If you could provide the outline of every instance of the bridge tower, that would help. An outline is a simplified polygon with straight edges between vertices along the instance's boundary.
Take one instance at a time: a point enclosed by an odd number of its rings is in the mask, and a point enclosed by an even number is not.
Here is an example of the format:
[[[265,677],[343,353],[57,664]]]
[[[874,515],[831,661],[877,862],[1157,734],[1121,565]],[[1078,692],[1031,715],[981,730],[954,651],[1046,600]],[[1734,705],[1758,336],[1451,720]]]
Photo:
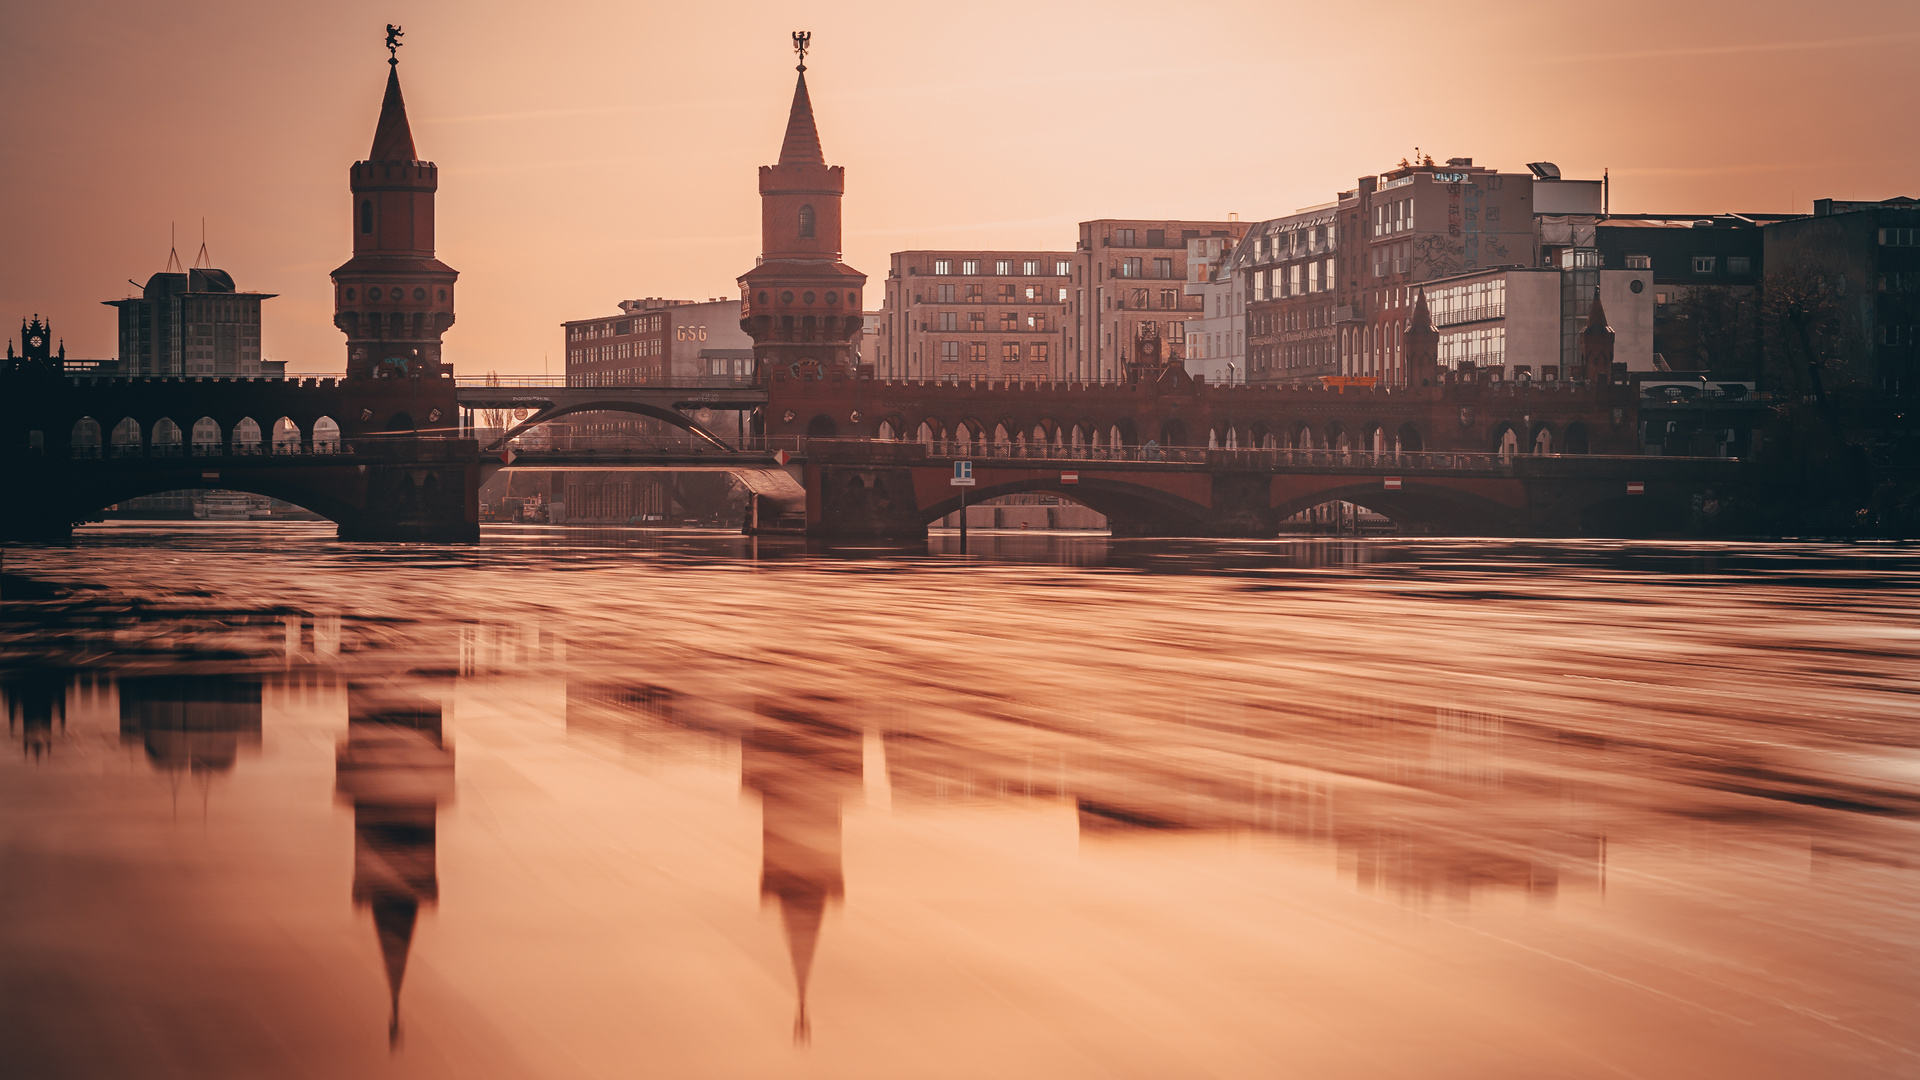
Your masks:
[[[785,367],[791,377],[812,378],[853,375],[855,346],[862,324],[861,289],[867,277],[841,261],[843,167],[826,165],[804,76],[808,35],[795,34],[795,45],[800,54],[799,74],[778,163],[759,169],[759,189],[762,199],[762,254],[755,268],[738,278],[742,291],[742,329],[754,339],[757,376],[764,385],[773,366]]]
[[[437,165],[418,159],[397,74],[397,56],[391,59],[382,107],[368,158],[350,166],[352,258],[334,271],[336,325],[347,337],[349,381],[402,378],[439,380],[442,374],[441,337],[454,321],[454,288],[457,272],[435,258],[435,195],[438,186]],[[361,430],[382,430],[386,418],[370,414]],[[440,427],[423,416],[408,416],[419,427]],[[455,415],[451,405],[442,407],[445,419]]]

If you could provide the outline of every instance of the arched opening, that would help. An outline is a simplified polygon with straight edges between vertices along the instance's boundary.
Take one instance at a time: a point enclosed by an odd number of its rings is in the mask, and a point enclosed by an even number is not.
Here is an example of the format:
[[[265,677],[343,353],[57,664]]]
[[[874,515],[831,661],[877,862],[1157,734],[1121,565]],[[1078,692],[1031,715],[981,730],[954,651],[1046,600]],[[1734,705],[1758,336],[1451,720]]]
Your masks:
[[[409,433],[415,429],[415,422],[408,412],[400,412],[390,416],[387,427],[390,433]]]
[[[1586,454],[1590,452],[1588,431],[1586,425],[1578,420],[1569,424],[1564,432],[1563,445],[1563,452],[1569,454]]]
[[[244,417],[233,427],[231,452],[236,455],[259,454],[261,445],[261,430],[257,422],[250,417]]]
[[[1384,427],[1376,422],[1368,426],[1367,435],[1364,441],[1365,450],[1373,454],[1383,454],[1387,452],[1386,435]]]
[[[1240,447],[1241,443],[1239,429],[1230,423],[1226,426],[1225,439],[1225,446],[1229,449],[1236,449]]]
[[[133,417],[126,417],[116,425],[111,434],[111,452],[114,457],[130,457],[139,455],[143,447],[142,430],[140,425]]]
[[[817,414],[809,420],[806,432],[807,438],[817,438],[830,439],[837,436],[837,426],[832,417],[825,414]]]
[[[1346,500],[1332,499],[1302,509],[1282,520],[1278,531],[1283,534],[1363,535],[1399,532],[1398,526],[1385,515],[1371,508]]]
[[[1336,421],[1328,423],[1325,432],[1325,448],[1332,451],[1341,452],[1348,451],[1351,447],[1351,441],[1348,433],[1340,422]]]
[[[880,423],[878,428],[877,435],[878,439],[885,441],[895,441],[895,432],[892,424],[889,420],[883,419]]]
[[[203,416],[194,422],[191,433],[192,453],[196,456],[219,456],[221,452],[221,430],[218,422],[207,416]]]
[[[178,425],[169,418],[163,417],[155,422],[152,433],[151,451],[154,456],[167,457],[181,456],[183,452],[183,435]]]
[[[972,444],[974,440],[974,426],[965,420],[955,425],[953,433],[953,438],[961,454],[970,454]]]
[[[916,440],[923,445],[930,446],[939,440],[939,433],[930,420],[923,420],[919,427]]]
[[[1189,445],[1188,433],[1185,423],[1176,417],[1170,417],[1161,424],[1159,442],[1162,447],[1179,447]]]
[[[360,205],[360,233],[365,234],[371,234],[373,230],[373,205],[371,200],[363,199]]]
[[[98,422],[88,415],[76,421],[70,433],[70,445],[73,458],[98,458],[101,452],[102,438],[101,428]]]
[[[1512,424],[1502,424],[1495,434],[1494,447],[1496,453],[1503,457],[1510,457],[1519,453],[1519,436]]]
[[[1140,442],[1137,429],[1132,417],[1122,417],[1112,426],[1110,446],[1116,450],[1128,446],[1137,446]]]
[[[1409,421],[1400,427],[1396,436],[1397,448],[1400,452],[1420,452],[1423,448],[1423,442],[1418,428]]]
[[[1207,449],[1219,449],[1222,444],[1219,426],[1209,427]]]
[[[1543,424],[1538,426],[1533,439],[1532,453],[1539,455],[1551,455],[1554,451],[1553,438],[1551,430],[1547,425]]]
[[[339,425],[331,417],[323,416],[315,421],[312,439],[313,452],[317,454],[331,454],[340,452],[341,446]]]
[[[283,415],[274,422],[271,434],[271,452],[277,455],[288,455],[297,454],[301,451],[302,435],[299,426]]]
[[[800,207],[798,213],[798,234],[800,238],[815,239],[816,231],[816,216],[814,207],[809,203]]]
[[[1288,445],[1290,449],[1306,451],[1314,449],[1315,444],[1311,427],[1303,420],[1298,420],[1292,424],[1288,441]]]

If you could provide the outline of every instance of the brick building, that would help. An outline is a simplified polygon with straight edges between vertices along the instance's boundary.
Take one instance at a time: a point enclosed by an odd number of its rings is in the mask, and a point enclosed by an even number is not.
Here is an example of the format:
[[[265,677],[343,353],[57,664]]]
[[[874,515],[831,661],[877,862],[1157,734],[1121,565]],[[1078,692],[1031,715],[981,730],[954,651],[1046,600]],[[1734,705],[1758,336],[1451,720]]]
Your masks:
[[[738,325],[740,302],[730,299],[694,301],[648,298],[621,302],[618,315],[563,322],[567,383],[576,386],[659,384],[687,385],[716,380],[750,381],[752,340]]]
[[[1075,253],[1060,251],[940,251],[894,252],[886,282],[873,363],[878,377],[895,378],[1053,380],[1069,376],[1066,315]]]
[[[1335,327],[1338,312],[1337,261],[1341,231],[1337,222],[1339,202],[1304,208],[1291,215],[1254,224],[1229,259],[1231,272],[1240,279],[1248,300],[1246,315],[1248,382],[1255,385],[1284,386],[1316,384],[1322,376],[1340,374]]]
[[[1219,237],[1236,243],[1248,228],[1238,221],[1205,221],[1102,219],[1080,223],[1065,316],[1068,324],[1063,349],[1070,357],[1064,365],[1065,378],[1111,381],[1122,376],[1134,345],[1145,334],[1155,334],[1182,357],[1186,354],[1186,322],[1201,315],[1201,296],[1188,296],[1188,240]]]

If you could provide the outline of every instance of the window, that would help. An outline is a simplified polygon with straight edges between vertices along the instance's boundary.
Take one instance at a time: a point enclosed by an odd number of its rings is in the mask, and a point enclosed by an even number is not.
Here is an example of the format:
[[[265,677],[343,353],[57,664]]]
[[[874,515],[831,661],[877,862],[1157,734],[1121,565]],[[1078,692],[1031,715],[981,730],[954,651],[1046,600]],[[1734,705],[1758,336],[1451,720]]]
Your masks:
[[[1178,299],[1178,292],[1174,290],[1161,290],[1160,295],[1160,307],[1165,310],[1177,310],[1179,306]]]
[[[1024,276],[1039,276],[1041,273],[1041,263],[1037,260],[1026,260],[1022,263]]]
[[[1003,343],[1002,348],[1002,357],[1004,363],[1018,363],[1021,356],[1021,349],[1019,343]]]
[[[1012,274],[1013,261],[1009,260],[997,260],[995,264],[995,274],[999,276],[1007,276]]]
[[[935,260],[933,273],[936,275],[943,276],[952,274],[952,264],[950,260],[941,259]]]
[[[968,358],[971,363],[985,363],[987,359],[987,345],[983,342],[971,342],[968,346]]]
[[[1710,274],[1714,272],[1717,258],[1713,256],[1693,256],[1692,261],[1692,268],[1694,273],[1705,274]]]
[[[1131,306],[1137,310],[1144,309],[1147,307],[1149,294],[1146,288],[1130,290],[1131,296]]]
[[[360,209],[360,231],[364,234],[370,234],[373,230],[373,208],[370,200],[363,200]]]
[[[1319,292],[1321,288],[1320,277],[1321,262],[1316,261],[1307,265],[1308,273],[1307,292]]]
[[[1067,289],[1063,287],[1057,290],[1057,302],[1064,304],[1067,302]]]
[[[1173,277],[1173,260],[1169,258],[1154,258],[1154,277],[1160,279],[1169,279]]]
[[[1156,230],[1147,230],[1147,237],[1146,246],[1156,248],[1165,246],[1165,237],[1164,230]]]
[[[1113,242],[1116,246],[1127,247],[1135,247],[1135,229],[1115,229]]]
[[[1641,254],[1630,254],[1625,256],[1625,269],[1651,270],[1651,260],[1649,255]]]
[[[943,331],[953,331],[958,329],[958,313],[950,311],[939,312],[939,329]]]
[[[1071,269],[1069,261],[1065,260],[1059,260],[1055,262],[1055,276],[1070,276]]]
[[[1186,341],[1185,321],[1169,321],[1167,325],[1167,335],[1169,341],[1178,344],[1182,344]]]
[[[979,260],[965,260],[962,265],[962,274],[966,276],[976,276],[980,274],[980,270],[981,264]]]
[[[1744,256],[1729,256],[1727,260],[1726,271],[1730,274],[1746,275],[1751,273],[1751,258]]]
[[[1016,312],[1004,312],[1000,314],[999,329],[1004,332],[1016,331],[1019,327],[1019,320]]]
[[[1920,243],[1920,229],[1908,228],[1884,228],[1879,230],[1879,243],[1883,246],[1915,246]]]
[[[938,285],[938,300],[942,303],[951,303],[955,302],[955,286],[950,283]]]
[[[984,313],[976,311],[968,313],[968,329],[974,333],[984,332],[985,327],[984,318]]]
[[[1027,315],[1027,328],[1034,331],[1044,332],[1047,328],[1047,317],[1045,314],[1035,313]]]
[[[981,302],[984,295],[984,286],[977,284],[970,284],[965,287],[966,291],[965,294],[967,302]]]
[[[1028,350],[1028,361],[1036,363],[1045,363],[1049,361],[1050,357],[1049,353],[1050,349],[1049,344],[1044,342],[1029,343]]]
[[[942,363],[959,363],[959,341],[941,341],[939,358]]]
[[[815,238],[815,212],[813,207],[809,204],[803,206],[799,209],[798,216],[799,238]]]
[[[1142,259],[1138,257],[1128,257],[1123,259],[1120,276],[1130,278],[1137,278],[1142,276]]]

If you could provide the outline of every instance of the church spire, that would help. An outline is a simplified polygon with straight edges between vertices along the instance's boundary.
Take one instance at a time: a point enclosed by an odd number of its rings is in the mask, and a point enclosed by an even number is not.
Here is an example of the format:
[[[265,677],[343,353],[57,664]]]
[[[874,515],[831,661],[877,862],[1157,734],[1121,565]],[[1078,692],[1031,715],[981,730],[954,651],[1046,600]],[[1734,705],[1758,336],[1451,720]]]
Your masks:
[[[780,153],[779,164],[825,164],[824,157],[811,105],[804,73],[804,64],[799,71],[788,124]]]
[[[378,162],[414,162],[417,157],[395,64],[390,67],[382,108],[368,160]]]

